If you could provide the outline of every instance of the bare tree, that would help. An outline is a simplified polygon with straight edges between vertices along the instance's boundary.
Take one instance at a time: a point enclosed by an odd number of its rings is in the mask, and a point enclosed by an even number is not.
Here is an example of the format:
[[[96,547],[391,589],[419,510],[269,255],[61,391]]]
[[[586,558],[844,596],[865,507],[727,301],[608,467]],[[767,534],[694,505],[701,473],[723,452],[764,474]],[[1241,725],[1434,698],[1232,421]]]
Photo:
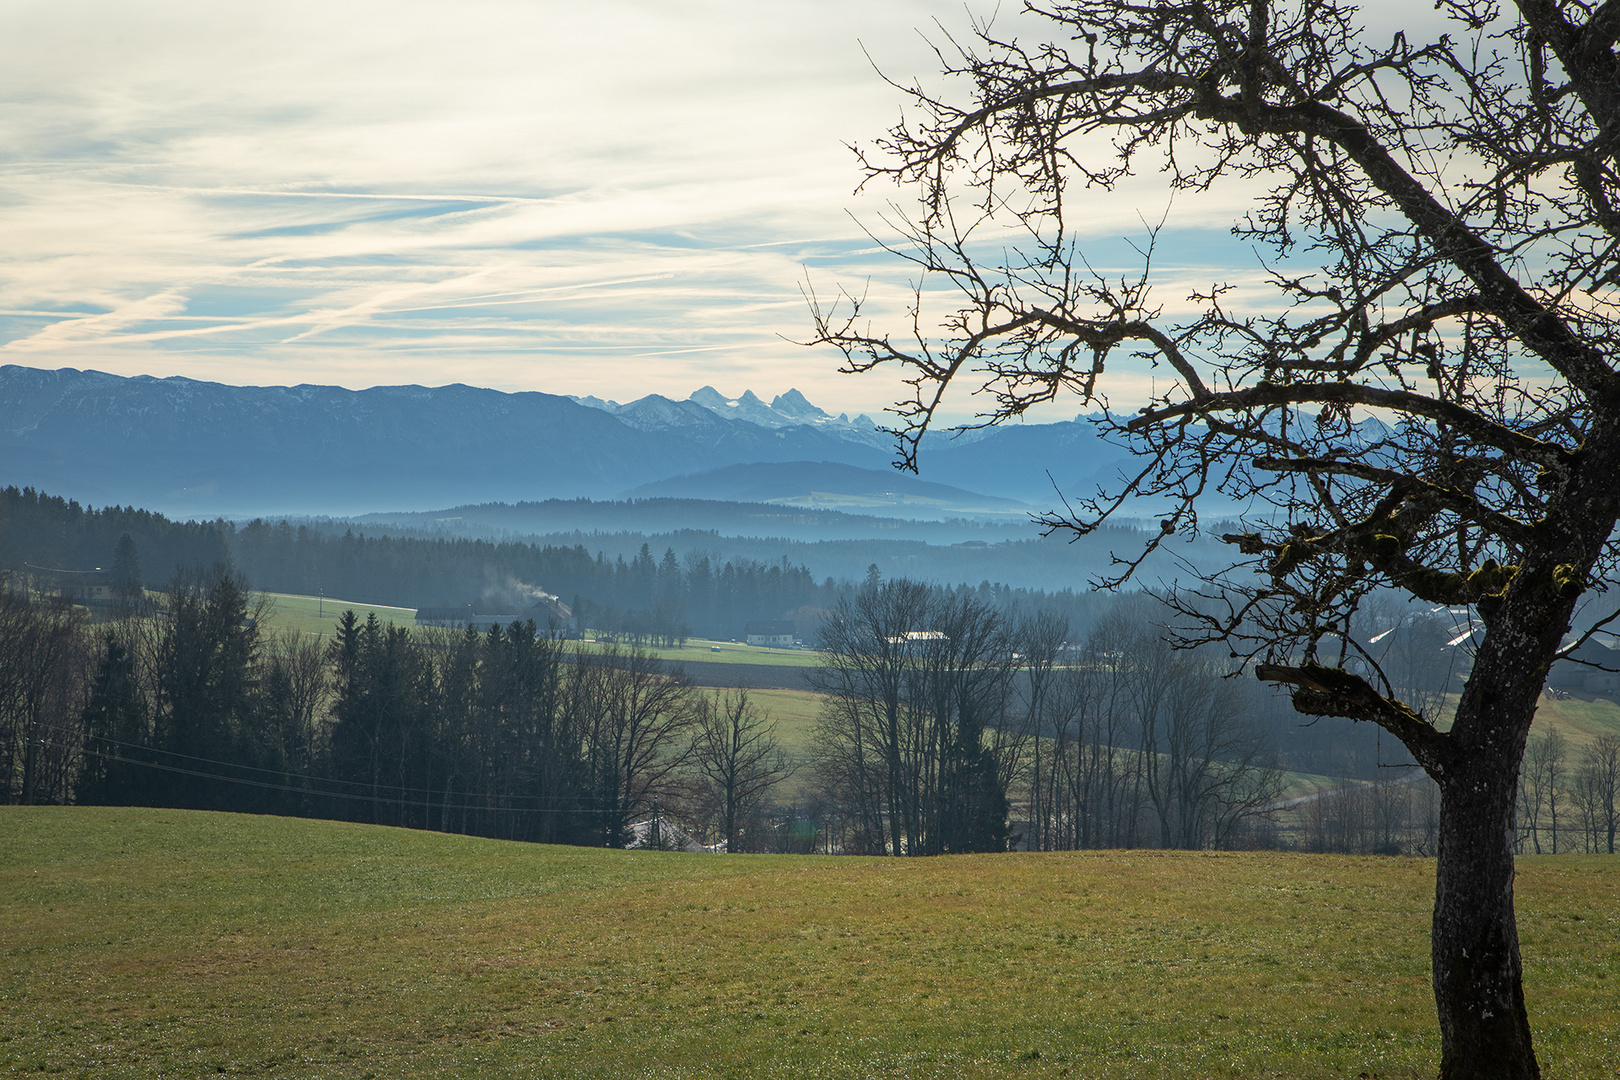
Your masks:
[[[692,760],[704,782],[719,822],[719,832],[728,852],[738,851],[739,826],[759,808],[773,786],[792,775],[797,767],[785,758],[769,714],[754,705],[746,689],[737,689],[699,699]]]
[[[1021,629],[1023,652],[1023,678],[1020,685],[1024,715],[1024,730],[1030,735],[1029,832],[1026,840],[1029,850],[1048,850],[1053,846],[1060,760],[1055,753],[1059,745],[1067,746],[1066,742],[1049,739],[1047,734],[1058,736],[1062,729],[1051,725],[1053,700],[1060,673],[1057,664],[1064,654],[1070,628],[1067,619],[1042,611],[1027,619]]]
[[[1378,724],[1401,739],[1442,790],[1432,958],[1444,1077],[1537,1077],[1512,901],[1515,785],[1537,698],[1579,601],[1612,565],[1620,436],[1615,256],[1620,247],[1620,7],[1577,0],[1439,0],[1448,33],[1374,40],[1349,2],[1050,0],[1029,5],[1049,32],[1036,41],[1003,40],[986,24],[967,47],[940,53],[965,93],[901,86],[914,108],[866,160],[870,177],[893,177],[919,200],[897,226],[917,279],[913,324],[895,336],[867,328],[861,307],[814,305],[819,340],[842,348],[851,371],[900,364],[916,392],[897,406],[903,460],[909,464],[950,383],[964,382],[989,394],[985,423],[1010,418],[1069,389],[1099,405],[1124,352],[1163,371],[1141,413],[1100,422],[1142,456],[1121,484],[1048,520],[1083,532],[1142,494],[1165,500],[1163,535],[1197,531],[1201,496],[1219,490],[1257,507],[1251,527],[1228,537],[1244,560],[1214,581],[1187,637],[1222,639],[1265,679],[1292,686],[1299,711]],[[1188,317],[1165,316],[1143,275],[1118,282],[1091,271],[1074,230],[1084,193],[1155,171],[1177,192],[1270,181],[1234,228],[1238,236],[1299,268],[1268,270],[1276,302],[1264,305],[1218,281],[1194,292]],[[1472,608],[1481,632],[1453,724],[1443,732],[1402,701],[1386,679],[1349,669],[1359,649],[1348,624],[1365,596],[1391,586],[1434,604]]]
[[[1554,729],[1528,741],[1527,750],[1521,768],[1520,799],[1524,817],[1523,833],[1536,854],[1542,854],[1542,834],[1550,832],[1550,853],[1558,854],[1560,798],[1567,781],[1567,742],[1558,730]]]
[[[920,741],[919,770],[914,788],[921,810],[920,831],[911,838],[918,854],[1005,850],[1010,839],[1008,788],[1021,757],[1025,726],[1010,722],[1009,708],[1019,635],[1008,619],[968,595],[934,591],[924,614],[930,631],[911,644],[916,656],[907,690],[914,730]]]
[[[1620,828],[1620,738],[1610,735],[1600,736],[1583,751],[1577,771],[1577,784],[1584,810],[1590,822],[1590,850],[1615,854],[1616,831]]]
[[[1539,781],[1539,771],[1532,768],[1532,761],[1527,742],[1527,753],[1521,762],[1518,789],[1518,806],[1516,846],[1521,853],[1528,844],[1535,853],[1540,854],[1541,814],[1544,802]]]
[[[1090,848],[1136,847],[1141,841],[1138,832],[1145,802],[1139,756],[1133,750],[1132,716],[1137,684],[1131,665],[1124,662],[1140,629],[1141,609],[1117,611],[1091,632],[1077,661],[1066,667],[1059,685],[1057,757],[1063,780],[1064,823],[1069,827],[1061,847]]]
[[[843,599],[822,627],[820,647],[825,663],[810,676],[827,702],[816,736],[818,769],[849,810],[855,848],[866,853],[904,854],[906,837],[917,833],[919,811],[906,778],[910,770],[906,755],[910,719],[907,701],[908,669],[915,656],[907,635],[921,626],[929,587],[904,580],[880,582],[869,574],[867,585],[852,599]]]
[[[79,715],[87,696],[87,647],[82,610],[70,607],[64,600],[40,601],[0,586],[0,784],[0,798],[9,803],[58,803],[68,801],[79,752]]]
[[[1280,773],[1269,743],[1250,721],[1247,694],[1202,656],[1189,651],[1174,651],[1149,627],[1138,624],[1128,630],[1115,630],[1105,660],[1125,688],[1123,705],[1129,713],[1135,762],[1132,773],[1158,826],[1159,847],[1192,849],[1225,845],[1245,821],[1265,814],[1281,793]]]
[[[282,630],[269,635],[261,658],[260,693],[266,700],[262,707],[272,712],[274,721],[278,724],[285,754],[294,771],[310,773],[324,748],[325,735],[325,712],[332,690],[325,645],[320,637]]]
[[[1006,849],[1010,840],[1008,789],[1019,766],[1026,727],[1011,720],[1017,634],[1007,619],[973,597],[903,580],[869,583],[853,600],[842,602],[822,629],[823,667],[811,676],[828,701],[817,735],[818,771],[846,801],[854,804],[859,849],[911,855]]]
[[[1039,725],[1031,725],[1031,847],[1050,849],[1145,845],[1178,848],[1229,847],[1248,829],[1270,818],[1280,796],[1281,776],[1269,738],[1254,721],[1250,688],[1224,677],[1230,673],[1200,655],[1172,650],[1142,617],[1152,609],[1143,604],[1103,621],[1065,665],[1042,680],[1029,670],[1027,699],[1042,701]]]
[[[1266,815],[1282,793],[1281,774],[1270,742],[1249,721],[1247,695],[1207,662],[1184,654],[1172,669],[1174,676],[1161,728],[1163,752],[1149,788],[1168,846],[1191,849],[1229,846],[1244,826]]]
[[[624,650],[611,646],[594,653],[579,653],[575,659],[574,681],[580,684],[570,703],[585,710],[581,722],[594,781],[596,804],[603,817],[603,834],[608,847],[624,847],[632,817],[651,810],[656,800],[665,794],[674,774],[687,762],[692,746],[686,736],[694,720],[693,692],[684,672],[668,667],[653,654],[638,648]]]

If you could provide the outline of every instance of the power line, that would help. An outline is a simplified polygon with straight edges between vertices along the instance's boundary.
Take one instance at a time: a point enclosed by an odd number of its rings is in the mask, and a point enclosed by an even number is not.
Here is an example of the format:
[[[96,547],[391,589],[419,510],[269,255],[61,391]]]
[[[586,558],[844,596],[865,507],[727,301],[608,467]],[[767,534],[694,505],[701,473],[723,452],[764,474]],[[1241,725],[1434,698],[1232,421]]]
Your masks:
[[[322,776],[290,770],[261,767],[186,754],[140,743],[134,743],[98,735],[86,736],[86,742],[98,742],[224,768],[260,773],[300,780],[313,784],[338,784],[364,788],[384,788],[393,792],[431,795],[436,789],[390,784],[376,784],[369,782]],[[509,795],[501,798],[531,800],[560,798],[555,796]],[[139,761],[138,759],[112,755],[99,754],[115,760]],[[341,792],[316,792],[320,794],[341,797]],[[297,788],[293,790],[310,790],[305,788]],[[200,773],[196,775],[214,775]]]
[[[565,813],[612,815],[623,811],[574,805],[546,807],[517,807],[490,805],[489,800],[502,799],[547,800],[560,804],[571,802],[564,796],[505,796],[483,795],[484,804],[467,803],[451,804],[444,800],[405,799],[389,796],[314,790],[309,788],[242,777],[235,777],[114,754],[108,754],[81,747],[79,753],[103,759],[176,774],[270,790],[276,790],[320,798],[329,798],[398,806],[410,806],[428,809],[447,809],[452,812],[522,813],[526,814]],[[376,785],[390,790],[407,791],[426,791],[430,789],[397,788],[391,785]],[[55,747],[70,750],[76,749],[68,743],[52,742]],[[234,768],[253,768],[219,763]],[[334,781],[356,785],[353,781]]]

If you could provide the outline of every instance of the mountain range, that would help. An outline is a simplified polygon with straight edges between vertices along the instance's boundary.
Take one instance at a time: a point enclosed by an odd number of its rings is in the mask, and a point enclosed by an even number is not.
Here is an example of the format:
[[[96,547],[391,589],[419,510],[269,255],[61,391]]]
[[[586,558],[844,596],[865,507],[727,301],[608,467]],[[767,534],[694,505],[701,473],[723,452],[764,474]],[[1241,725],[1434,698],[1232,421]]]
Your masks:
[[[125,377],[78,369],[48,370],[0,365],[0,484],[35,487],[92,504],[134,504],[176,516],[227,517],[424,510],[467,503],[556,499],[705,498],[853,509],[915,518],[1016,514],[1055,503],[1057,490],[1085,493],[1113,479],[1128,461],[1127,451],[1103,442],[1083,419],[1064,423],[1013,425],[952,437],[932,433],[924,440],[920,476],[892,470],[893,440],[867,417],[830,416],[792,389],[767,402],[750,392],[733,400],[706,386],[682,401],[652,394],[626,404],[534,392],[508,393],[462,385],[378,387],[359,391],[330,386],[242,387],[182,378]]]

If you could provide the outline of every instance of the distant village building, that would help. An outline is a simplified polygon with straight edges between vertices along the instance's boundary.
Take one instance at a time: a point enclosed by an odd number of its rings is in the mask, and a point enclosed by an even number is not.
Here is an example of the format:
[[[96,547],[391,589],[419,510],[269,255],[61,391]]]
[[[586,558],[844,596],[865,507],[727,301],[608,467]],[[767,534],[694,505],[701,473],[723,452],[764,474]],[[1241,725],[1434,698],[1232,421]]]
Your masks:
[[[29,584],[35,590],[61,595],[73,603],[85,605],[110,605],[114,600],[112,574],[100,568],[90,569],[67,569],[38,566],[31,563],[23,563]]]
[[[1573,653],[1571,658],[1558,661],[1550,669],[1547,680],[1548,687],[1557,690],[1613,697],[1620,688],[1620,651],[1604,645],[1595,640],[1589,640]]]
[[[758,646],[792,648],[795,643],[795,625],[792,621],[776,620],[753,620],[747,622],[745,627],[746,643],[752,646]]]
[[[570,639],[579,637],[577,622],[570,607],[553,596],[545,596],[531,607],[514,604],[469,604],[418,608],[415,619],[417,626],[434,626],[461,629],[469,627],[482,632],[532,620],[541,635]]]
[[[111,603],[113,599],[112,589],[109,581],[104,580],[84,580],[76,581],[66,590],[74,601],[86,604],[104,604]]]
[[[898,646],[902,655],[921,655],[934,643],[949,641],[949,637],[944,632],[935,630],[910,630],[902,634],[889,637],[886,639],[890,645]]]

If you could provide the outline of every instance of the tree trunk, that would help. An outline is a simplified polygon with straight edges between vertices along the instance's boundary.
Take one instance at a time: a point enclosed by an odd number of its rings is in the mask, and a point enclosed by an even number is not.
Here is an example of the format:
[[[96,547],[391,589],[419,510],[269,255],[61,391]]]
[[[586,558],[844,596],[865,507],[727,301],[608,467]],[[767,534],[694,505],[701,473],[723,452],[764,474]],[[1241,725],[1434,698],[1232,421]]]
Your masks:
[[[37,740],[32,718],[18,725],[23,733],[23,765],[22,784],[19,801],[23,805],[32,805],[34,801],[34,793],[37,770]]]
[[[1450,778],[1443,787],[1432,945],[1433,984],[1442,1035],[1441,1080],[1530,1080],[1539,1076],[1522,989],[1522,971],[1514,908],[1513,808],[1516,782],[1516,767],[1497,768],[1494,778],[1478,768]]]
[[[1560,637],[1542,625],[1528,633],[1492,635],[1483,646],[1472,677],[1462,695],[1450,737],[1454,740],[1436,777],[1442,792],[1432,944],[1432,976],[1442,1040],[1441,1080],[1538,1080],[1539,1074],[1522,988],[1522,968],[1514,907],[1514,845],[1520,769],[1545,674]],[[1555,613],[1546,623],[1568,624]]]

